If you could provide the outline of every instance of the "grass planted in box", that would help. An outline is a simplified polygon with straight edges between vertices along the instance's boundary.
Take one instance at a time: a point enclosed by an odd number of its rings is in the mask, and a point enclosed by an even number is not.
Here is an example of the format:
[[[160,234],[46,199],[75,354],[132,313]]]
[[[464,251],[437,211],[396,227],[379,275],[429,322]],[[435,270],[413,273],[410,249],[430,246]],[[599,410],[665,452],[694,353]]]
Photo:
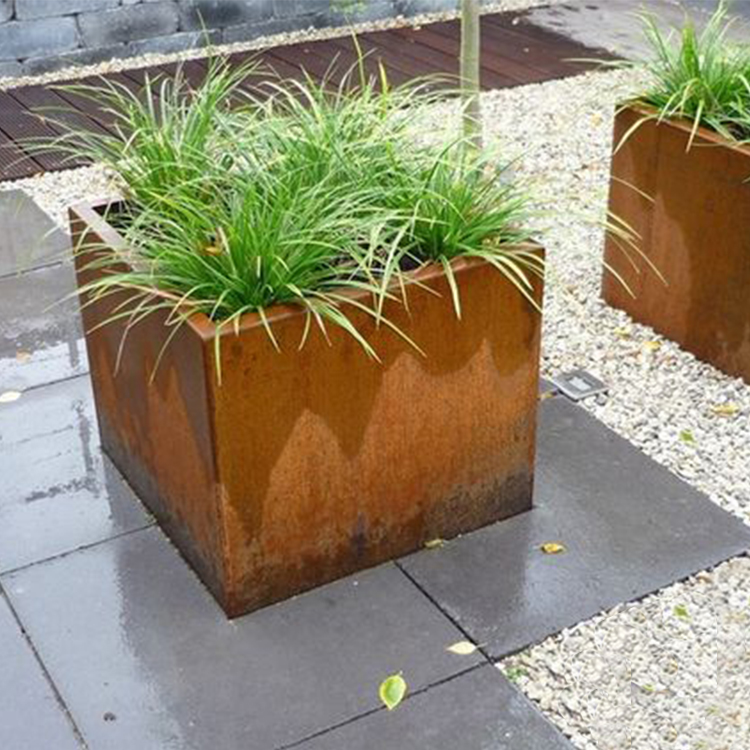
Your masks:
[[[653,83],[635,100],[654,109],[655,113],[643,119],[685,119],[692,123],[691,145],[699,127],[705,127],[732,141],[745,141],[750,139],[750,46],[733,42],[729,35],[737,20],[729,16],[730,4],[722,0],[703,30],[699,32],[689,16],[681,29],[673,29],[666,33],[661,28],[657,17],[650,14],[643,14],[644,30],[650,53],[645,60],[614,63],[614,66],[646,70]]]
[[[353,69],[336,89],[328,82],[274,80],[259,87],[256,95],[241,87],[248,75],[267,72],[246,67],[235,71],[216,61],[202,86],[193,91],[183,78],[148,81],[139,96],[115,83],[75,91],[95,99],[113,114],[119,132],[112,136],[74,133],[66,147],[110,167],[122,186],[125,209],[108,219],[121,231],[126,245],[121,254],[102,253],[92,262],[108,269],[84,291],[93,301],[111,293],[129,292],[116,315],[134,325],[154,310],[170,308],[175,326],[195,312],[202,312],[222,327],[235,327],[244,313],[258,313],[273,343],[275,335],[263,312],[275,304],[295,304],[307,310],[309,325],[339,325],[351,334],[372,357],[378,355],[346,316],[350,304],[392,326],[382,313],[385,299],[407,300],[413,270],[431,262],[442,266],[449,278],[456,313],[460,316],[460,292],[451,267],[457,258],[482,258],[507,277],[532,303],[532,277],[543,273],[542,259],[528,245],[528,198],[458,140],[437,147],[421,145],[414,135],[414,113],[435,98],[421,85],[390,89],[384,76],[378,81],[357,78]],[[366,290],[368,303],[353,300],[351,290]]]

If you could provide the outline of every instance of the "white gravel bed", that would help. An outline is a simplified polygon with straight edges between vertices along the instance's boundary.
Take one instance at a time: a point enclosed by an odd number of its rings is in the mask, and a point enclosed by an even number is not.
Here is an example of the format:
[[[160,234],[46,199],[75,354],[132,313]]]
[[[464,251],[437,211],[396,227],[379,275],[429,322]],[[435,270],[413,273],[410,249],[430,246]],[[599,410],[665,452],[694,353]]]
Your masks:
[[[523,654],[505,660],[501,669],[583,750],[746,750],[750,745],[750,559],[738,558],[635,604],[621,605],[607,614],[572,628]]]
[[[488,146],[516,159],[517,175],[534,183],[541,208],[552,212],[539,223],[549,227],[543,241],[549,252],[550,277],[545,300],[543,367],[545,375],[582,366],[610,384],[610,396],[601,402],[586,400],[582,405],[661,464],[704,492],[715,502],[750,524],[750,387],[715,370],[617,311],[607,308],[599,299],[603,231],[599,223],[607,205],[613,106],[641,83],[633,72],[598,73],[482,95]],[[750,560],[741,557],[636,603],[623,605],[535,646],[500,665],[561,729],[567,733],[580,750],[747,750],[750,746]],[[14,182],[28,191],[62,223],[66,203],[99,197],[107,190],[107,179],[101,168],[93,167]],[[456,124],[457,104],[450,103],[430,109],[424,126],[431,134]]]
[[[256,50],[298,42],[319,40],[348,35],[354,32],[361,33],[407,26],[417,26],[456,18],[460,14],[456,10],[405,17],[401,16],[337,27],[317,28],[311,27],[295,31],[256,38],[250,41],[219,45],[167,54],[149,53],[144,55],[112,60],[93,65],[73,66],[53,72],[31,76],[12,76],[0,77],[0,90],[22,86],[66,80],[72,77],[78,78],[171,63],[181,60],[197,59],[216,54],[228,54],[250,50]],[[550,6],[563,3],[567,0],[499,0],[482,7],[482,14],[525,10],[543,5]]]

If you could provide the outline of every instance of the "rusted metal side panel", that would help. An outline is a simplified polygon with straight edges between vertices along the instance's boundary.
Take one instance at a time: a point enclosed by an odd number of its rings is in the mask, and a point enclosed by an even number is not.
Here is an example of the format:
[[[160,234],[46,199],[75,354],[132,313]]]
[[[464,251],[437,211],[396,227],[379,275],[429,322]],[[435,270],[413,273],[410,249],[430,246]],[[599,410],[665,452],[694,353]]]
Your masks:
[[[214,387],[218,456],[224,501],[224,517],[232,576],[226,608],[232,615],[254,609],[366,567],[412,552],[434,538],[449,538],[526,510],[531,506],[541,318],[508,281],[486,264],[474,264],[459,272],[463,319],[457,321],[444,275],[435,272],[429,284],[440,296],[415,287],[409,291],[410,316],[400,305],[387,306],[387,315],[425,351],[423,357],[391,331],[352,311],[351,317],[375,348],[381,361],[371,360],[348,334],[330,327],[330,343],[315,329],[302,350],[298,350],[305,318],[300,314],[279,320],[272,329],[283,351],[276,353],[261,327],[222,340],[222,387]]]
[[[703,360],[731,375],[750,381],[750,181],[750,149],[732,147],[710,131],[700,130],[692,148],[687,152],[690,130],[688,123],[645,123],[613,158],[610,210],[642,234],[642,248],[667,279],[668,288],[651,271],[635,272],[611,237],[607,242],[604,259],[621,273],[636,295],[634,300],[610,274],[605,273],[602,290],[605,301],[629,313],[636,321],[649,325]],[[615,144],[644,110],[630,109],[618,114],[615,130]],[[653,198],[649,201],[621,183],[628,183]]]
[[[425,357],[390,330],[353,308],[349,316],[378,351],[380,362],[369,358],[354,340],[335,326],[329,326],[330,343],[315,326],[304,348],[299,349],[306,318],[298,308],[275,308],[267,312],[282,353],[276,352],[256,316],[245,316],[239,334],[227,330],[221,341],[222,383],[218,383],[214,353],[215,327],[203,316],[194,316],[171,341],[151,382],[155,362],[167,334],[164,315],[156,314],[129,332],[118,373],[114,374],[123,324],[91,330],[109,315],[116,300],[98,302],[83,309],[103,446],[231,617],[417,549],[430,539],[451,537],[531,508],[541,317],[507,280],[485,263],[473,262],[457,265],[463,319],[457,320],[443,271],[435,268],[420,273],[429,290],[410,285],[408,308],[389,302],[384,313],[423,349]],[[79,239],[88,226],[88,244],[116,248],[119,238],[98,213],[85,209],[72,212],[73,231]],[[77,260],[80,283],[92,277],[83,254]]]
[[[138,494],[217,598],[224,599],[224,550],[213,440],[208,402],[202,341],[187,327],[183,327],[172,339],[157,369],[156,364],[161,349],[172,329],[166,326],[166,312],[156,312],[130,330],[127,336],[118,370],[117,359],[125,329],[124,320],[96,328],[111,316],[114,307],[125,298],[118,295],[91,304],[81,294],[82,312],[102,446]],[[71,224],[75,245],[91,251],[76,253],[76,266],[79,284],[84,284],[102,271],[88,268],[95,255],[118,243],[119,237],[96,212],[84,209],[72,209]]]

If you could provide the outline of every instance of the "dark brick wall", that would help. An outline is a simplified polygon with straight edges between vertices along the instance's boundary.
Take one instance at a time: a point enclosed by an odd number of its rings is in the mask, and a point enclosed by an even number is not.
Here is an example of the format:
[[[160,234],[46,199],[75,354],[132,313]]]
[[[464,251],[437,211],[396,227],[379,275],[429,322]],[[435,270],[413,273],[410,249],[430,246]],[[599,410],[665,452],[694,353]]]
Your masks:
[[[113,58],[124,58],[149,52],[170,53],[203,46],[208,41],[215,44],[251,40],[261,36],[312,27],[320,27],[344,23],[347,19],[355,22],[450,9],[457,5],[458,0],[0,0],[0,76],[41,73],[77,64],[90,64]]]

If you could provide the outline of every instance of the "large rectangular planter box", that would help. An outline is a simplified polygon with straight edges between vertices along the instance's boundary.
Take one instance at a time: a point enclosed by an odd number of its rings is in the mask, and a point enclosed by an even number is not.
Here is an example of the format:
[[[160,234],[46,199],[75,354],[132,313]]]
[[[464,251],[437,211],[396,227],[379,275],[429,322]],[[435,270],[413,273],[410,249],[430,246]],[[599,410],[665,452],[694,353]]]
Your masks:
[[[620,273],[636,295],[634,300],[611,274],[605,272],[602,291],[606,302],[629,313],[636,321],[650,326],[697,356],[729,374],[750,381],[750,181],[750,147],[738,147],[705,128],[699,130],[691,149],[687,150],[692,124],[683,121],[645,122],[613,157],[609,210],[638,232],[642,249],[665,277],[668,287],[640,261],[641,273],[636,272],[621,251],[616,238],[608,237],[604,258]],[[615,120],[614,145],[650,110],[633,105],[619,112]]]
[[[393,332],[355,309],[349,316],[378,352],[381,362],[370,359],[349,335],[329,325],[330,345],[314,325],[304,348],[299,348],[306,318],[299,308],[278,306],[266,312],[282,352],[275,351],[256,314],[244,317],[238,335],[227,330],[221,334],[221,383],[217,383],[214,324],[203,315],[194,314],[173,338],[151,380],[157,358],[168,333],[163,314],[154,314],[129,332],[118,372],[115,367],[124,324],[113,323],[97,328],[118,300],[99,300],[82,308],[102,445],[225,610],[235,616],[378,563],[412,552],[435,538],[447,539],[529,509],[532,499],[541,315],[495,269],[482,262],[457,263],[463,318],[457,321],[444,273],[436,267],[418,272],[424,287],[409,285],[409,309],[387,302],[385,314],[425,351],[425,358]],[[92,279],[91,253],[124,246],[121,236],[104,220],[101,206],[71,210],[72,235],[82,248],[76,259],[79,284]]]

